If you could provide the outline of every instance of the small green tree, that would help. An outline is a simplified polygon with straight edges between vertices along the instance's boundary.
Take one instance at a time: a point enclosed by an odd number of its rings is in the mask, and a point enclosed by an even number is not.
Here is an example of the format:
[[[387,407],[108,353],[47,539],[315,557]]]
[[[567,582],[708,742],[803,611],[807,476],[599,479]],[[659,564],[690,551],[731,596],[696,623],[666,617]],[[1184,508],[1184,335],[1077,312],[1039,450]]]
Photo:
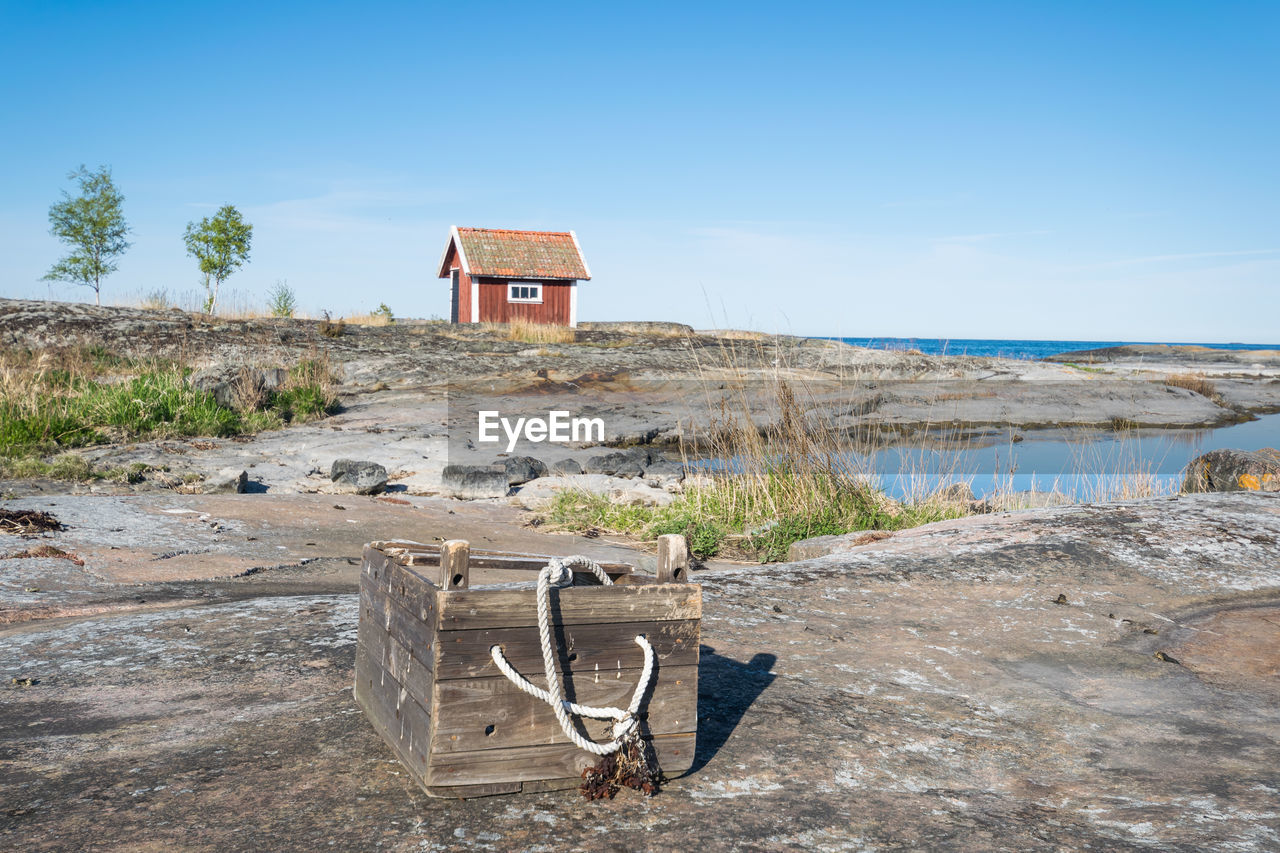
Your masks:
[[[268,295],[269,299],[268,305],[272,316],[276,318],[293,318],[296,308],[296,295],[285,279],[279,279]]]
[[[218,293],[221,283],[248,260],[252,238],[252,225],[246,222],[238,210],[232,205],[224,205],[212,218],[206,217],[198,222],[189,222],[183,237],[188,253],[198,259],[200,272],[204,275],[203,284],[206,291],[205,312],[212,314],[215,310]]]
[[[118,269],[116,260],[131,244],[125,239],[130,230],[122,212],[123,197],[113,183],[109,168],[101,165],[97,172],[90,172],[82,164],[77,171],[70,172],[67,179],[79,182],[80,196],[74,197],[64,190],[63,200],[52,205],[49,211],[50,233],[72,248],[70,254],[58,261],[41,280],[65,281],[93,288],[96,304],[100,304],[101,279]]]

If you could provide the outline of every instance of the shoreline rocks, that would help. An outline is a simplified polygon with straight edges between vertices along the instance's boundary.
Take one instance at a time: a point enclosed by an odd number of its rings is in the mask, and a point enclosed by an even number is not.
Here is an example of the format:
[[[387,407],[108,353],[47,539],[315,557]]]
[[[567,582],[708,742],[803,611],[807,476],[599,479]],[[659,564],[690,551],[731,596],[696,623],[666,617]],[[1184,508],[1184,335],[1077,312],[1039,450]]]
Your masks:
[[[634,447],[600,454],[589,457],[583,467],[586,473],[622,477],[637,477],[642,475],[652,459],[649,450],[642,447]]]
[[[583,474],[566,476],[547,476],[530,481],[519,488],[512,497],[513,502],[528,509],[541,509],[561,492],[579,492],[584,494],[606,496],[612,503],[646,506],[665,506],[676,498],[670,491],[634,479],[598,474]]]
[[[465,500],[491,499],[505,497],[510,490],[507,472],[503,467],[455,464],[444,466],[441,480],[442,490],[450,496]]]
[[[585,473],[581,465],[576,459],[571,458],[567,458],[553,463],[549,467],[548,474],[555,476],[578,475]]]
[[[202,494],[239,494],[245,492],[248,479],[246,470],[235,468],[224,468],[205,478],[197,487],[197,491]]]
[[[1210,451],[1192,460],[1185,470],[1182,488],[1183,493],[1251,491],[1280,492],[1280,450],[1273,448],[1263,448],[1257,451],[1222,449]]]
[[[503,464],[508,484],[512,486],[520,485],[548,474],[548,466],[539,459],[529,456],[513,456],[504,460]]]
[[[349,491],[361,495],[375,495],[385,490],[389,475],[383,465],[373,462],[348,459],[338,459],[333,462],[330,473],[330,478],[338,490]]]

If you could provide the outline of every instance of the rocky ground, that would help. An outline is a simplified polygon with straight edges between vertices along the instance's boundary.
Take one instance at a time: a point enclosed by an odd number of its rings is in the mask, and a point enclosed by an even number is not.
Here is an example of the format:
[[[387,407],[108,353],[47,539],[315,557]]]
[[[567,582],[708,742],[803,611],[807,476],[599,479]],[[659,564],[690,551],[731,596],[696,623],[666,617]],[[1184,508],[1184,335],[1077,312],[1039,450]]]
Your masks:
[[[1074,363],[1092,366],[1111,366],[1169,372],[1192,369],[1211,375],[1238,372],[1245,370],[1261,376],[1277,376],[1277,360],[1280,356],[1279,350],[1230,350],[1191,345],[1133,344],[1128,345],[1064,353],[1051,356],[1046,361],[1061,363]]]
[[[779,379],[787,382],[806,410],[820,413],[824,424],[884,438],[944,430],[951,441],[996,429],[1026,431],[1115,427],[1196,428],[1231,423],[1280,409],[1280,352],[1213,354],[1165,347],[1156,361],[1144,348],[1064,355],[1065,364],[868,350],[831,341],[725,332],[697,333],[674,324],[639,330],[625,324],[596,324],[569,344],[526,344],[482,329],[435,324],[348,327],[333,337],[316,321],[222,321],[176,311],[155,311],[36,301],[0,300],[0,348],[40,350],[89,345],[136,357],[178,358],[200,367],[254,366],[276,368],[307,357],[328,360],[339,379],[341,413],[321,422],[246,438],[109,445],[87,453],[104,467],[167,466],[170,476],[146,479],[126,490],[165,489],[186,475],[207,476],[231,467],[246,471],[249,490],[291,493],[325,491],[334,459],[370,460],[387,468],[393,489],[424,495],[448,493],[441,476],[448,463],[485,465],[502,460],[497,449],[474,443],[474,425],[450,424],[450,400],[515,408],[563,406],[603,417],[609,445],[654,444],[670,455],[684,426],[706,426],[727,399],[731,409],[749,410],[761,425],[778,419]],[[545,444],[533,449],[549,464],[573,457],[583,466],[602,450],[596,446],[557,447]],[[1190,371],[1203,374],[1214,383],[1214,397],[1164,383],[1166,377]],[[121,489],[98,482],[98,491]]]
[[[45,538],[87,558],[83,569],[65,560],[5,561],[8,583],[41,583],[76,615],[0,628],[1,766],[0,844],[24,850],[676,849],[842,850],[851,848],[1269,850],[1280,846],[1280,691],[1280,496],[1236,493],[994,515],[928,526],[834,554],[769,568],[722,568],[699,573],[705,600],[695,769],[654,797],[588,803],[572,791],[460,801],[428,799],[412,785],[353,703],[351,693],[357,613],[353,566],[334,558],[390,527],[423,540],[459,533],[562,554],[592,545],[522,530],[510,509],[475,505],[449,513],[444,502],[385,518],[377,500],[346,511],[318,502],[250,515],[248,504],[270,496],[190,497],[151,518],[142,498],[70,497],[50,507],[75,527]],[[128,548],[155,551],[163,539],[188,552],[220,554],[226,571],[278,559],[293,564],[230,580],[162,582],[139,553],[132,569],[98,559]],[[290,553],[277,558],[251,537],[269,527]]]
[[[825,389],[853,374],[878,386],[845,414],[905,429],[939,421],[939,405],[968,420],[1011,423],[1221,423],[1280,407],[1280,356],[1259,354],[1213,362],[1133,352],[1074,366],[873,352],[820,341],[610,328],[580,332],[578,344],[521,345],[478,330],[425,326],[351,328],[331,339],[315,323],[209,322],[183,314],[0,300],[0,346],[37,349],[75,344],[217,364],[279,366],[320,352],[341,372],[342,412],[324,421],[243,439],[183,439],[94,449],[104,465],[143,461],[180,474],[245,470],[247,494],[180,494],[156,476],[139,483],[0,482],[7,513],[48,513],[61,529],[0,531],[0,848],[29,850],[602,849],[1086,849],[1264,850],[1280,848],[1280,494],[1236,492],[986,515],[896,533],[813,543],[795,562],[765,567],[716,564],[693,577],[705,587],[695,769],[654,797],[587,803],[572,791],[463,801],[429,800],[406,776],[352,701],[359,551],[367,540],[469,538],[475,545],[545,554],[581,553],[651,566],[654,558],[627,543],[541,532],[516,500],[463,502],[438,497],[448,461],[446,384],[487,382],[497,393],[582,393],[611,414],[612,441],[659,440],[692,383],[778,373]],[[346,494],[328,475],[335,458],[373,459],[390,477],[378,495]],[[1213,378],[1219,400],[1163,384],[1163,376],[1191,370]],[[513,580],[515,575],[477,572],[472,584]],[[608,448],[578,447],[560,456],[587,459]]]

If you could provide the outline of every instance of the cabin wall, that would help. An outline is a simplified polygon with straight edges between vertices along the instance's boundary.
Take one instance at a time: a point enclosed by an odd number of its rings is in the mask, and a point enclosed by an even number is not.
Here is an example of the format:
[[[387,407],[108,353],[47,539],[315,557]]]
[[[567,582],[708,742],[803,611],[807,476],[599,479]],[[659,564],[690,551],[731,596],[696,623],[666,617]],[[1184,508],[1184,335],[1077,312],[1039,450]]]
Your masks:
[[[509,281],[538,281],[530,279],[496,279],[484,278],[479,280],[480,296],[480,320],[484,322],[495,322],[506,323],[516,319],[545,324],[570,325],[570,302],[574,285],[567,282],[557,283],[542,281],[543,303],[510,303],[507,299]]]
[[[458,269],[459,273],[459,323],[479,322],[479,320],[471,317],[472,297],[472,291],[473,283],[471,279],[461,267],[461,261],[458,255],[456,245],[451,241],[445,257],[444,268],[449,270]],[[447,276],[444,280],[447,288],[451,288],[451,279]]]

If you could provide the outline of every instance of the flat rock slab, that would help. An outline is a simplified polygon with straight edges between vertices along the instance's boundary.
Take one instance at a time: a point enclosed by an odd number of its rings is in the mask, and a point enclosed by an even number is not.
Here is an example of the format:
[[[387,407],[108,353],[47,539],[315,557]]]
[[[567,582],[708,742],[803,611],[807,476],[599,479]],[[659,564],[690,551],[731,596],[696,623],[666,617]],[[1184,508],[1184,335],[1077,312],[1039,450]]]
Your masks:
[[[0,630],[0,847],[29,850],[113,849],[662,850],[841,850],[865,848],[1274,850],[1280,845],[1280,647],[1280,495],[1216,494],[968,519],[907,531],[851,551],[787,565],[700,573],[705,595],[697,754],[693,771],[648,801],[627,792],[610,802],[587,803],[572,791],[463,801],[431,800],[415,788],[357,709],[350,696],[357,614],[353,594],[281,596]],[[9,687],[10,678],[31,678],[33,687]]]
[[[652,573],[656,558],[596,540],[566,535],[539,535],[524,527],[529,516],[513,507],[469,504],[439,499],[329,495],[176,495],[169,492],[132,495],[26,498],[5,503],[8,509],[30,509],[53,513],[65,529],[31,538],[0,534],[0,625],[33,619],[88,614],[146,604],[198,588],[173,586],[177,582],[198,582],[251,577],[264,582],[284,573],[297,591],[306,591],[313,575],[322,570],[332,576],[321,587],[358,589],[358,564],[365,542],[402,539],[430,543],[452,538],[468,539],[476,548],[562,554],[578,553],[637,564]],[[39,545],[53,546],[76,557],[83,565],[61,558],[16,558],[11,556]],[[482,570],[476,577],[478,584],[514,579]]]
[[[660,488],[646,484],[644,481],[601,474],[581,474],[573,475],[540,477],[521,485],[510,499],[512,503],[530,509],[545,509],[562,492],[596,496],[605,496],[617,503],[644,505],[665,505],[674,499],[672,494]]]

